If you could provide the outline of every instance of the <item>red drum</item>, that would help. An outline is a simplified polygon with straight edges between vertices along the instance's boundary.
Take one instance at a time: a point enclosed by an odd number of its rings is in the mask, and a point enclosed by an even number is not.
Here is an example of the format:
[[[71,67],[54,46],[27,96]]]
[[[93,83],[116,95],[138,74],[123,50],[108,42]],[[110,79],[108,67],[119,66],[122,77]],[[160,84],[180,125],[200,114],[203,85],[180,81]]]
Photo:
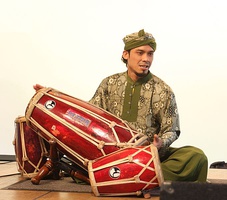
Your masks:
[[[91,186],[93,191],[96,196],[111,196],[134,195],[141,195],[143,190],[152,189],[159,186],[163,183],[163,176],[162,171],[160,165],[159,156],[156,147],[152,144],[148,146],[138,147],[128,147],[112,153],[101,158],[97,159],[93,161],[89,161],[88,165],[88,169]]]
[[[14,141],[13,141],[16,157],[16,159],[18,167],[18,171],[24,176],[28,178],[30,178],[36,175],[41,167],[43,166],[47,159],[47,154],[48,154],[44,140],[28,126],[27,127],[26,121],[24,116],[15,119],[15,130]]]
[[[30,101],[26,110],[26,118],[29,125],[44,138],[47,140],[54,139],[57,143],[57,147],[60,151],[79,165],[87,168],[88,160],[92,160],[108,154],[127,146],[137,146],[147,144],[147,136],[146,136],[131,129],[126,122],[104,110],[86,102],[55,90],[51,88],[43,88],[36,93]]]

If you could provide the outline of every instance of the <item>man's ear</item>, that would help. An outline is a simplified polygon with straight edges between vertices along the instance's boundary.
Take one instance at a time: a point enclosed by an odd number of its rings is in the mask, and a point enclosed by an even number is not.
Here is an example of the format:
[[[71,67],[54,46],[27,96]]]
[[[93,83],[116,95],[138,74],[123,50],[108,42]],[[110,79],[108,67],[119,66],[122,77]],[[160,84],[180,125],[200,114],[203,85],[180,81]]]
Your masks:
[[[129,57],[129,51],[125,50],[124,50],[122,54],[122,56],[126,61]]]

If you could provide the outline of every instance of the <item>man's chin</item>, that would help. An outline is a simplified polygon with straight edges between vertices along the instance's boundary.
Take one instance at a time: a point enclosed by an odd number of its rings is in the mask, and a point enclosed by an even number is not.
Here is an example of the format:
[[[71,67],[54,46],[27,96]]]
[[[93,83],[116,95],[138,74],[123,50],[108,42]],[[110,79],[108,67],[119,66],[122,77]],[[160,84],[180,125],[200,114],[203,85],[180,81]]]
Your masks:
[[[143,71],[142,73],[136,73],[136,74],[138,77],[142,78],[146,76],[148,74],[149,70],[145,70],[147,71]]]

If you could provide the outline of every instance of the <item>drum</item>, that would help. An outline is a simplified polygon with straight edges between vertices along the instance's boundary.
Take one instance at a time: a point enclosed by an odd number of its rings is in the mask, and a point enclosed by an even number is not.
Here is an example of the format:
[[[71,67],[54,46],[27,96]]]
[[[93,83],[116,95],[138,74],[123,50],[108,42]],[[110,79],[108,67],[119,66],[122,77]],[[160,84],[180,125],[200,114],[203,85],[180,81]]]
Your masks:
[[[159,156],[156,147],[152,144],[148,146],[138,147],[129,147],[119,150],[108,155],[102,157],[93,161],[89,161],[88,166],[88,171],[92,189],[93,193],[97,196],[112,196],[135,195],[141,195],[143,191],[154,188],[160,186],[163,182],[163,176],[160,164]]]
[[[46,147],[49,145],[45,143],[43,139],[28,126],[27,127],[26,121],[24,116],[20,116],[22,117],[17,117],[15,120],[15,129],[14,140],[13,142],[15,151],[17,166],[18,164],[18,171],[24,176],[28,178],[31,178],[36,175],[41,167],[43,166],[47,159],[48,152]]]
[[[87,168],[88,161],[98,158],[118,150],[123,147],[130,146],[138,146],[147,143],[147,136],[146,136],[131,129],[126,122],[108,112],[89,103],[68,95],[60,92],[51,88],[43,88],[36,93],[30,101],[27,107],[25,115],[28,125],[44,138],[48,141],[53,138],[57,143],[57,148],[64,154],[80,166]]]

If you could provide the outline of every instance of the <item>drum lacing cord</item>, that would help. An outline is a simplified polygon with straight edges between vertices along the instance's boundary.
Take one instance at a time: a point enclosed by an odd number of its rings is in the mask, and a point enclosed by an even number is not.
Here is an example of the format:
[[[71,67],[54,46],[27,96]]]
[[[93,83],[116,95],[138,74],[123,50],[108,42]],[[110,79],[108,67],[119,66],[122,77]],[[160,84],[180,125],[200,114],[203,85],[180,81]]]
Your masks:
[[[74,156],[82,163],[84,162],[84,158],[77,153],[67,146],[62,142],[58,140],[58,142],[57,143],[69,153]],[[30,119],[29,119],[32,124],[34,125],[42,132],[50,138],[54,137],[53,136],[50,132],[45,129],[36,121],[32,118]]]
[[[131,129],[129,126],[128,122],[119,118],[118,119],[126,126],[122,126],[113,121],[108,120],[105,118],[87,109],[73,103],[67,100],[57,97],[57,96],[59,92],[53,89],[52,88],[52,92],[55,92],[54,95],[53,95],[47,92],[51,91],[51,88],[49,88],[49,90],[42,93],[53,98],[55,98],[60,101],[73,107],[79,109],[84,112],[87,113],[88,113],[93,117],[99,117],[99,118],[101,121],[109,126],[113,132],[114,135],[117,142],[116,141],[116,146],[121,147],[119,148],[130,146],[139,146],[143,145],[148,141],[146,137],[144,137],[144,134]],[[132,137],[129,141],[122,143],[120,141],[118,135],[115,130],[114,127],[116,127],[116,126],[129,131]],[[98,146],[101,144],[98,144],[97,148],[100,149],[101,149],[103,155],[107,155],[106,154],[104,151],[102,146]],[[94,138],[90,138],[90,142],[93,143]],[[83,133],[80,133],[80,136],[82,137]],[[113,143],[110,143],[111,144],[109,145],[113,145]],[[108,145],[109,143],[107,143],[105,144]],[[112,116],[116,117],[115,115]],[[89,137],[88,134],[87,137]]]
[[[152,152],[152,148],[150,147],[151,148],[151,152],[148,153],[152,155],[152,157],[146,165],[140,163],[135,161],[134,162],[139,165],[143,167],[143,169],[135,176],[134,177],[135,183],[146,183],[146,184],[143,188],[142,190],[146,189],[149,185],[157,185],[157,183],[154,183],[154,180],[157,179],[157,173],[149,182],[145,181],[141,181],[140,177],[144,172],[144,171],[148,169],[152,171],[155,171],[155,169],[148,166],[152,163],[153,160],[154,162],[154,158],[155,158],[153,153]],[[144,149],[148,147],[144,147],[144,148],[140,150],[145,151],[143,150],[147,151]],[[136,153],[138,153],[137,151]]]
[[[109,125],[109,126],[111,129],[116,126],[116,122],[112,121],[111,121]]]
[[[105,142],[104,141],[100,141],[97,147],[99,150],[103,149],[103,148],[105,144]]]
[[[121,128],[129,131],[131,135],[132,136],[136,135],[133,133],[137,133],[136,131],[131,129],[126,121],[122,120],[123,119],[117,118],[126,126],[122,126],[113,121],[108,120],[105,118],[89,110],[78,105],[76,105],[64,99],[58,98],[58,97],[53,95],[49,93],[47,93],[51,90],[50,88],[47,92],[43,92],[43,94],[47,94],[46,95],[56,99],[75,108],[79,109],[84,112],[87,113],[89,113],[91,116],[96,117],[98,116],[103,123],[108,124],[109,124],[109,126],[113,131],[113,132],[118,143],[120,143],[119,139],[116,133],[115,129],[113,129],[116,125],[117,126]],[[54,92],[58,93],[59,92],[53,89],[52,88],[52,92]],[[116,117],[115,115],[112,116]]]
[[[148,163],[145,165],[139,162],[134,161],[136,162],[135,163],[141,166],[142,168],[143,166],[143,170],[141,170],[141,173],[140,171],[139,176],[147,169],[153,171],[155,171],[155,169],[151,167],[149,167],[149,166],[153,160],[154,160],[155,156],[152,152],[153,149],[152,148],[153,144],[152,144],[148,146],[146,146],[144,147],[139,149],[138,151],[131,155],[134,156],[139,153],[143,151],[151,155],[152,155],[152,156]],[[152,150],[148,151],[145,149],[148,148],[148,147]]]
[[[120,127],[129,131],[133,137],[134,138],[130,140],[130,143],[141,135],[141,133],[136,134],[136,136],[134,136],[134,132],[136,132],[130,128],[129,125],[119,118],[125,125],[126,126],[122,126],[113,121],[112,122],[97,114],[91,111],[80,106],[76,105],[71,102],[68,102],[67,100],[59,98],[47,92],[51,90],[49,88],[49,90],[45,92],[43,90],[41,96],[45,94],[48,96],[52,97],[75,108],[82,110],[83,112],[88,113],[92,116],[94,117],[98,116],[103,123],[107,124],[107,122],[110,123],[109,125],[113,132],[117,141],[117,142],[116,146],[123,147],[130,146],[126,143],[120,143],[118,136],[114,128],[116,126]],[[84,135],[89,138],[90,142],[97,146],[97,148],[101,150],[102,154],[105,155],[105,153],[103,149],[104,144],[109,145],[113,145],[113,143],[105,143],[97,141],[93,137],[89,137],[89,135],[87,135],[79,130],[77,130],[79,135],[82,137],[86,137]],[[34,105],[38,102],[39,98],[36,99],[36,101],[32,103],[34,104],[33,107],[37,107],[41,109],[40,106],[41,105]],[[68,148],[64,145],[64,146],[67,150],[73,154],[75,154],[75,152]],[[59,120],[62,121],[62,119],[56,116],[55,117],[59,122]],[[76,157],[80,160],[82,159],[81,158],[77,153]],[[71,129],[73,128],[69,125],[66,126]],[[31,122],[32,120],[33,119],[28,120]],[[48,135],[46,131],[44,131],[44,132]],[[83,161],[85,159],[83,158],[82,158]],[[40,130],[40,126],[39,124],[39,128]],[[52,114],[50,113],[49,113],[50,115]],[[48,111],[43,111],[46,112]],[[38,122],[36,125],[37,126]],[[75,128],[74,126],[73,129]]]
[[[36,107],[43,111],[45,113],[56,119],[57,121],[62,123],[66,125],[65,126],[74,131],[76,131],[79,136],[84,138],[85,139],[89,140],[89,142],[90,142],[99,149],[100,149],[103,155],[107,155],[106,154],[101,146],[102,147],[99,143],[101,142],[95,138],[90,136],[76,127],[77,126],[73,126],[69,123],[64,121],[63,119],[56,115],[46,110],[42,110],[43,106],[39,105],[36,105]],[[50,131],[47,131],[32,118],[30,118],[29,121],[30,123],[35,125],[37,129],[40,129],[46,134],[50,137],[53,136],[48,132]],[[78,158],[78,156],[77,155],[77,158],[80,159],[82,158]],[[68,149],[68,151],[72,151]]]
[[[24,132],[21,132],[21,138],[22,154],[22,158],[23,164],[21,164],[23,165],[19,164],[22,170],[23,175],[25,175],[29,177],[33,175],[31,175],[32,173],[27,173],[24,168],[24,165],[26,161],[33,167],[34,167],[34,171],[32,172],[34,173],[38,172],[39,168],[38,167],[40,166],[42,159],[40,159],[37,165],[37,166],[32,163],[29,159],[26,152],[25,139],[25,137]],[[23,130],[23,123],[20,123],[20,130]]]
[[[84,159],[83,165],[87,167],[89,162],[89,160],[88,159]]]
[[[137,148],[140,150],[131,155],[129,155],[125,158],[119,159],[115,161],[110,162],[100,167],[98,167],[94,169],[91,170],[93,171],[97,171],[101,169],[110,167],[116,165],[120,163],[122,164],[123,163],[134,162],[133,159],[133,157],[144,149],[145,148],[141,149]],[[148,166],[150,164],[149,162]],[[137,162],[136,164],[138,164]]]
[[[58,121],[65,124],[65,126],[72,130],[77,132],[77,134],[84,138],[88,140],[101,151],[103,155],[107,155],[106,154],[103,149],[103,146],[106,145],[112,145],[121,147],[125,147],[128,146],[127,143],[120,143],[116,132],[112,127],[112,130],[118,142],[106,143],[103,141],[101,141],[101,142],[93,137],[90,136],[76,127],[71,125],[70,123],[66,122],[61,118],[52,113],[47,110],[43,110],[43,112],[51,116],[57,120]],[[37,129],[37,130],[41,130],[43,132],[49,136],[47,137],[52,137],[52,135],[39,124],[31,117],[29,120],[30,123],[34,125]],[[74,152],[66,146],[62,143],[61,143],[67,150],[68,151],[72,153]],[[39,105],[37,105],[35,106],[41,110],[42,110],[43,106]],[[80,160],[85,160],[77,154],[76,157]],[[116,124],[117,123],[113,122],[112,125]],[[80,161],[82,162],[84,161]]]
[[[111,162],[108,163],[100,167],[94,168],[96,169],[92,169],[90,170],[94,172],[95,171],[101,170],[101,169],[110,167],[116,165],[120,163],[122,164],[123,163],[128,163],[129,162],[129,158],[127,157],[125,158],[124,158]]]
[[[160,158],[156,158],[158,154],[157,153],[157,148],[153,146],[155,145],[152,144],[150,146],[149,144],[150,151],[150,155],[151,153],[152,157],[148,163],[147,163],[145,168],[144,166],[144,168],[139,174],[141,175],[145,170],[145,169],[149,169],[148,166],[149,166],[151,162],[155,162],[154,163],[155,167],[157,163],[155,163],[157,161],[154,159],[158,159]],[[142,190],[144,190],[150,185],[156,185],[159,183],[154,183],[154,180],[158,178],[158,175],[156,170],[154,169],[156,168],[150,168],[150,170],[155,172],[155,176],[145,185],[147,186],[144,186]],[[144,149],[145,151],[145,148]]]

